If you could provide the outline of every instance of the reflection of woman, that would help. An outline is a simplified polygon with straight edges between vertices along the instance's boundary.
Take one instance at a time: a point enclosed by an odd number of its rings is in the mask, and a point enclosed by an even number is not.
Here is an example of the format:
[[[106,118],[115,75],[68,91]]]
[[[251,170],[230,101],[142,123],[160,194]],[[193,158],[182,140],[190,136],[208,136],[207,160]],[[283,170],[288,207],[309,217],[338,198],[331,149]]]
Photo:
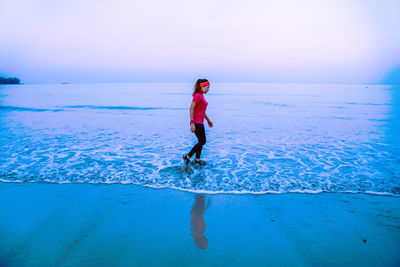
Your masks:
[[[210,205],[210,201],[208,201],[207,206],[206,208],[205,205],[205,196],[203,195],[196,195],[196,199],[194,204],[191,210],[191,225],[192,235],[194,239],[194,243],[201,249],[205,249],[206,248],[208,244],[208,240],[207,239],[204,235],[205,229],[206,227],[205,222],[203,217],[206,210],[209,206]]]

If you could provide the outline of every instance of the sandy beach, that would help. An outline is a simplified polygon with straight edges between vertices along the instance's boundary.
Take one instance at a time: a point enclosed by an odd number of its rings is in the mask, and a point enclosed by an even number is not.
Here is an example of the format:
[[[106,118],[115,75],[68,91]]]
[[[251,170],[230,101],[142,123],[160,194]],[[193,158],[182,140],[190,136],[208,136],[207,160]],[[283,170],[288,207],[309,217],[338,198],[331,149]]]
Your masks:
[[[400,259],[400,198],[396,197],[361,194],[345,194],[341,193],[245,195],[223,194],[201,195],[169,189],[155,189],[132,185],[16,183],[0,183],[0,211],[2,215],[0,235],[0,266],[211,266],[399,266]],[[199,237],[205,242],[199,245]]]

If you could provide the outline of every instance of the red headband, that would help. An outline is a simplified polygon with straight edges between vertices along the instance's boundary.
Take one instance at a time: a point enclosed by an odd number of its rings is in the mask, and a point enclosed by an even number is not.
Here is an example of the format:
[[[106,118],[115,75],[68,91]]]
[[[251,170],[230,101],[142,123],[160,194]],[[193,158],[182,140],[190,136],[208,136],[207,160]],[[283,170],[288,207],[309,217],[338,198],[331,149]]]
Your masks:
[[[207,82],[200,83],[200,87],[206,86],[211,84],[207,81]]]

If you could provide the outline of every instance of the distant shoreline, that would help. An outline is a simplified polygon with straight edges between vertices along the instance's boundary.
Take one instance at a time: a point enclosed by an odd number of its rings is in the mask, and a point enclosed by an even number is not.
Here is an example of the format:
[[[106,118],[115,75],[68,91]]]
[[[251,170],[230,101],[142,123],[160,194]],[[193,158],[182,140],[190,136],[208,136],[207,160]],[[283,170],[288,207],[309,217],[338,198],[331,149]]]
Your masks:
[[[15,77],[0,77],[0,84],[20,84],[20,79]]]

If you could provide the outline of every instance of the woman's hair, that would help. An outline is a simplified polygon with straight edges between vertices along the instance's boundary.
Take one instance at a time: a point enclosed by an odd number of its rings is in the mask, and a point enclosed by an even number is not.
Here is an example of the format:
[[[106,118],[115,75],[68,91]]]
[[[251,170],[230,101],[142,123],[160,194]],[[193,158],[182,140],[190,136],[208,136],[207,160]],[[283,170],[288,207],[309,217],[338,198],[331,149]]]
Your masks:
[[[193,97],[196,93],[200,93],[201,91],[200,83],[207,82],[209,81],[206,79],[198,79],[194,87],[194,91],[192,95]]]

